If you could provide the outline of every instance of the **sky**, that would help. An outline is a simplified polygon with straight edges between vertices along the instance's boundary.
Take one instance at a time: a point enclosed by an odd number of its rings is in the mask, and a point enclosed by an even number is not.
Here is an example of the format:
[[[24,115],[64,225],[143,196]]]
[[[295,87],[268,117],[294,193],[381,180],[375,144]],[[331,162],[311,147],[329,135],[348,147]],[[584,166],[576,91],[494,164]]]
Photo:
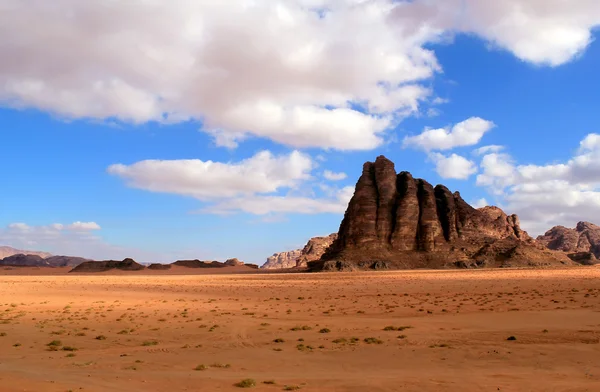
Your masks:
[[[336,232],[364,163],[383,154],[395,163],[397,171],[407,171],[434,184],[443,183],[475,206],[496,205],[520,216],[522,228],[535,236],[558,224],[573,228],[579,220],[600,223],[600,43],[600,2],[594,0],[301,0],[157,1],[0,0],[0,184],[0,245],[101,259],[133,258],[145,262],[167,262],[184,258],[223,260],[234,257],[261,265],[271,253],[301,248],[309,238]]]

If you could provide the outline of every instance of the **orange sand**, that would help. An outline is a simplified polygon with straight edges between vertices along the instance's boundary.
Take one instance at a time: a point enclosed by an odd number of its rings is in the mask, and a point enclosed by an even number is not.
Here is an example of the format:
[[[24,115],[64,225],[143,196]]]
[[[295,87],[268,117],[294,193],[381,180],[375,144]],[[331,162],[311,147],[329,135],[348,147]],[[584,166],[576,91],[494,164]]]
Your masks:
[[[257,391],[276,391],[296,386],[305,391],[600,391],[600,267],[557,270],[416,271],[355,273],[291,274],[227,274],[179,275],[171,273],[119,273],[103,275],[67,275],[59,270],[0,270],[0,391],[235,391],[241,379],[255,379]],[[58,339],[55,352],[46,344]],[[385,326],[411,328],[384,331]],[[205,370],[193,370],[203,364]]]

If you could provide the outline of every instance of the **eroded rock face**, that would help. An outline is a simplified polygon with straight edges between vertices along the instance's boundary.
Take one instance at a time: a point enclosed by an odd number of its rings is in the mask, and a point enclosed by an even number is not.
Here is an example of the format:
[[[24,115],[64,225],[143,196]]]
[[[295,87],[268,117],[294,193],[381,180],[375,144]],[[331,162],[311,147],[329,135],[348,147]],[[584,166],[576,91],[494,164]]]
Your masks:
[[[532,265],[573,264],[566,255],[548,251],[538,244],[521,229],[517,215],[507,215],[497,207],[474,208],[464,201],[458,192],[453,193],[442,185],[433,186],[423,179],[414,179],[409,172],[396,173],[393,163],[381,155],[373,162],[365,163],[354,193],[339,229],[338,237],[319,261],[311,264],[311,268],[328,270],[337,269],[437,268],[456,267],[469,268]]]
[[[557,226],[552,228],[543,235],[538,237],[537,241],[543,244],[549,249],[572,253],[591,252],[596,258],[600,258],[600,226],[587,222],[579,222],[574,230],[563,226]]]
[[[328,236],[322,237],[315,237],[311,238],[302,250],[301,255],[297,260],[295,266],[299,268],[307,266],[307,263],[315,260],[319,260],[326,251],[337,238],[337,233],[333,233]]]
[[[297,259],[301,256],[302,249],[298,249],[292,251],[276,253],[269,257],[268,257],[266,262],[260,267],[266,269],[283,269],[295,267]]]
[[[321,257],[337,237],[337,233],[334,233],[327,236],[321,237],[314,237],[309,240],[303,249],[299,249],[287,252],[276,253],[268,258],[266,263],[261,268],[267,269],[286,268],[303,268],[307,266],[307,263],[315,260],[319,260]]]

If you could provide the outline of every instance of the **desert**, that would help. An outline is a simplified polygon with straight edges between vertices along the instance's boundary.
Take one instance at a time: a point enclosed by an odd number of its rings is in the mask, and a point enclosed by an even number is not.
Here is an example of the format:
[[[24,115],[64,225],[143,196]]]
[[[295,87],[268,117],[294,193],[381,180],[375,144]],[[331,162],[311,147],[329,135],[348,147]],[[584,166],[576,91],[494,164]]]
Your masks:
[[[71,275],[65,269],[19,270],[19,275],[10,275],[15,270],[0,270],[0,390],[5,391],[89,391],[240,390],[236,385],[246,379],[255,382],[254,390],[361,391],[549,391],[553,390],[594,391],[600,387],[600,267],[578,267],[561,269],[433,270],[296,274],[239,273],[190,275],[188,269],[167,276],[168,271],[121,272]]]

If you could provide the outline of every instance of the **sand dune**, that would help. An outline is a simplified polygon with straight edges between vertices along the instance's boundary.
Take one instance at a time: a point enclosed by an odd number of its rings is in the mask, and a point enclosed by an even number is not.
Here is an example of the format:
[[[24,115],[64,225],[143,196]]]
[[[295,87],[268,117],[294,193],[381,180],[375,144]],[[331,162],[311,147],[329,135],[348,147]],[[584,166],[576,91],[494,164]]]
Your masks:
[[[172,271],[122,272],[68,276],[63,269],[0,270],[0,391],[233,391],[242,379],[254,379],[257,391],[295,390],[325,391],[600,391],[600,267],[553,270],[419,271],[304,274],[226,274],[182,275]]]

